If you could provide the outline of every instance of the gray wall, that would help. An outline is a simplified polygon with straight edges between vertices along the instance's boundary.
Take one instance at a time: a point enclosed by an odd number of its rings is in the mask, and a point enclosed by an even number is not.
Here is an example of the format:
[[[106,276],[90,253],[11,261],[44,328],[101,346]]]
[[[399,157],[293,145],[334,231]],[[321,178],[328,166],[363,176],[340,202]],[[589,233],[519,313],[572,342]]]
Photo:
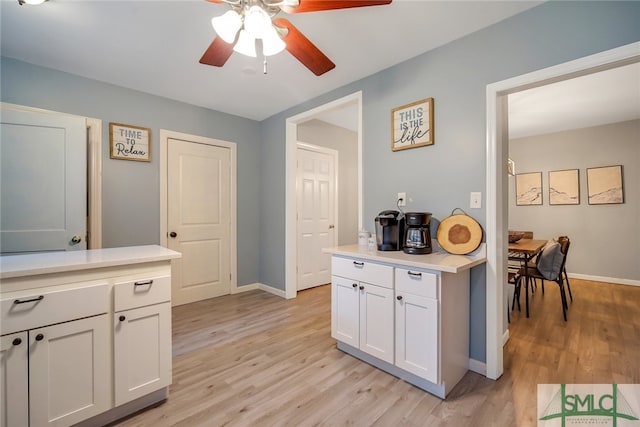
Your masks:
[[[239,285],[259,282],[259,252],[255,241],[258,234],[259,198],[256,182],[260,179],[260,156],[261,148],[258,122],[111,85],[3,57],[0,62],[1,84],[1,100],[5,102],[101,119],[103,127],[102,179],[103,191],[103,247],[129,246],[159,243],[159,130],[164,129],[198,135],[237,143],[238,281]],[[151,128],[152,147],[150,163],[115,160],[109,158],[109,122],[123,123]]]
[[[298,140],[319,146],[333,149],[338,151],[339,164],[338,169],[339,224],[338,233],[338,240],[340,245],[355,244],[358,240],[358,203],[357,148],[357,133],[319,120],[312,120],[298,125]]]
[[[619,123],[511,140],[509,146],[509,156],[516,162],[516,173],[542,172],[543,186],[543,206],[515,206],[515,178],[509,178],[509,229],[534,231],[534,237],[547,238],[568,235],[571,239],[571,247],[567,262],[567,272],[583,275],[640,281],[640,224],[640,120]],[[623,164],[625,204],[612,205],[588,205],[586,168]],[[579,168],[580,205],[549,205],[549,190],[548,171]]]
[[[372,229],[376,212],[394,206],[397,191],[406,191],[413,200],[406,209],[431,211],[438,220],[448,216],[453,208],[462,207],[485,226],[485,208],[468,211],[469,191],[485,191],[486,85],[498,81],[640,40],[640,2],[548,2],[500,23],[271,117],[260,124],[265,161],[272,166],[263,170],[261,182],[261,281],[284,290],[285,119],[292,116],[361,90],[363,94],[363,121],[364,227]],[[390,111],[395,107],[427,97],[435,97],[435,145],[396,152],[390,150]],[[485,266],[472,269],[471,282],[470,357],[485,361]]]

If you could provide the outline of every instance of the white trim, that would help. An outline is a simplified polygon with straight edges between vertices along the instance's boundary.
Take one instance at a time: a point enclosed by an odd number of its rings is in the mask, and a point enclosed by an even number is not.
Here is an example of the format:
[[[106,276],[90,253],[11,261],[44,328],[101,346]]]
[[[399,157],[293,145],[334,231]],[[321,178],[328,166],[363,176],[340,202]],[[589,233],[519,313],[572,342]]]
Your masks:
[[[481,375],[486,376],[487,368],[485,363],[474,359],[469,359],[469,362],[468,369]]]
[[[634,286],[640,286],[640,280],[627,279],[623,278],[618,278],[599,276],[581,274],[573,273],[568,273],[568,277],[583,280],[593,281],[600,282],[604,282],[610,284],[614,284]]]
[[[160,171],[160,246],[168,247],[167,239],[168,225],[168,197],[167,193],[168,189],[168,139],[177,139],[189,142],[193,142],[226,148],[230,150],[230,236],[229,249],[230,271],[231,275],[230,282],[230,294],[237,293],[238,288],[237,281],[237,176],[237,144],[232,142],[178,132],[162,129],[161,128],[159,133],[160,143],[159,157]]]
[[[102,120],[94,118],[85,117],[67,113],[9,103],[1,102],[0,109],[6,109],[16,111],[33,112],[45,114],[51,114],[74,117],[84,117],[87,128],[87,174],[88,178],[87,187],[87,192],[89,211],[89,225],[86,231],[90,237],[87,249],[97,249],[102,248]]]
[[[285,291],[281,290],[282,289],[275,288],[265,284],[260,283],[258,287],[261,290],[286,299],[286,295]]]
[[[232,294],[237,294],[249,291],[256,290],[260,289],[261,284],[259,283],[252,283],[254,284],[250,284],[236,287],[233,291]]]
[[[502,344],[503,348],[509,340],[510,336],[510,332],[508,328],[503,334]]]
[[[363,220],[362,216],[363,208],[362,156],[362,92],[360,91],[286,119],[285,174],[285,295],[287,299],[295,298],[297,293],[297,275],[296,270],[297,262],[296,231],[296,203],[297,199],[296,188],[296,178],[297,172],[296,168],[297,152],[297,127],[298,123],[309,120],[320,113],[337,108],[343,105],[356,102],[358,107],[358,198],[358,228],[362,229]]]
[[[640,42],[634,43],[554,66],[491,84],[487,86],[486,113],[486,171],[487,214],[486,235],[487,247],[486,284],[486,352],[487,378],[498,379],[503,373],[503,351],[501,343],[504,317],[503,289],[506,254],[506,239],[507,217],[501,213],[506,212],[507,192],[505,186],[508,146],[506,146],[507,136],[502,129],[506,123],[506,96],[511,93],[623,65],[640,61]]]

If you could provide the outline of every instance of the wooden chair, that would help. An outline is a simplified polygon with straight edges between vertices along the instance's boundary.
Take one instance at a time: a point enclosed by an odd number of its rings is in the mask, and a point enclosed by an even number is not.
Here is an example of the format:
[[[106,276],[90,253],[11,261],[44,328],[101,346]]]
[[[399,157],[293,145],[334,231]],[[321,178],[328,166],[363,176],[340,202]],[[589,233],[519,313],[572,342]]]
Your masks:
[[[538,270],[537,265],[530,265],[524,266],[518,271],[514,294],[514,306],[516,298],[518,301],[518,305],[520,305],[519,299],[523,281],[524,280],[526,309],[526,317],[529,318],[529,282],[528,278],[547,280],[553,280],[558,284],[561,298],[564,320],[567,321],[567,317],[566,313],[568,306],[564,284],[565,282],[566,271],[565,269],[566,259],[570,245],[570,239],[563,235],[558,242],[560,246],[560,252],[562,256],[561,262],[557,271],[552,272],[553,276],[551,279],[547,278]],[[549,248],[545,248],[543,251],[552,250]]]

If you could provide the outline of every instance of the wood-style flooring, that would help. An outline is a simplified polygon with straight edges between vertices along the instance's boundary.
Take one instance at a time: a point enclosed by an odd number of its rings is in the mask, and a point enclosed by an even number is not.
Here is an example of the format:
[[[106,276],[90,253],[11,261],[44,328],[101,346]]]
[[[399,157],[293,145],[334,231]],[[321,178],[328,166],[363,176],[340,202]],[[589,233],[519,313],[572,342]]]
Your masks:
[[[470,371],[444,401],[337,350],[330,333],[330,285],[299,292],[297,299],[286,300],[261,291],[251,291],[173,308],[173,380],[168,401],[114,424],[120,426],[336,426],[343,425],[378,426],[536,426],[536,385],[540,383],[640,383],[640,288],[571,279],[574,300],[568,311],[568,323],[563,321],[557,284],[547,282],[544,296],[539,288],[531,298],[531,318],[515,310],[512,314],[509,340],[504,349],[505,374],[495,382]]]

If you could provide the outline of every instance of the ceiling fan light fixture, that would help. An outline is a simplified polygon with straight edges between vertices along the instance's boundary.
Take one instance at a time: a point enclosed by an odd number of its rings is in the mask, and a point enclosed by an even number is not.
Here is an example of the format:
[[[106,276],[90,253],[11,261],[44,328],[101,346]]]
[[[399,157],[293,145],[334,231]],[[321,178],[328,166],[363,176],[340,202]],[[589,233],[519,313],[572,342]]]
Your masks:
[[[48,0],[18,0],[18,3],[21,5],[27,4],[28,5],[38,5],[43,4],[43,3]]]
[[[252,57],[256,57],[255,38],[249,34],[246,30],[242,29],[240,32],[237,42],[233,48],[233,50],[241,54]]]
[[[218,36],[227,43],[231,44],[234,42],[236,35],[242,24],[241,16],[233,10],[229,10],[224,14],[220,16],[212,18],[211,22],[214,29]]]
[[[261,7],[254,5],[245,13],[244,20],[244,29],[256,39],[261,39],[272,25],[271,19],[265,11]]]
[[[263,56],[269,56],[274,55],[284,50],[286,46],[285,42],[281,39],[273,25],[271,25],[264,34],[262,38],[263,46]]]

